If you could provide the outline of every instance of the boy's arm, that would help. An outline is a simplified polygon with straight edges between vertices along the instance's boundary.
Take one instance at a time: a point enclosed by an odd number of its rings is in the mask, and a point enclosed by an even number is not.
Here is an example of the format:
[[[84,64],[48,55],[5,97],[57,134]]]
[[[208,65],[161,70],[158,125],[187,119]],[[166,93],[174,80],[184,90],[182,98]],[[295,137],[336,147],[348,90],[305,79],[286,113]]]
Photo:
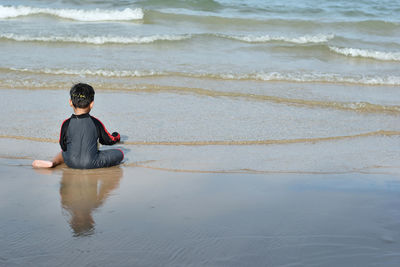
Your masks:
[[[101,121],[96,118],[92,116],[91,117],[92,119],[95,124],[99,134],[99,142],[104,145],[112,145],[120,141],[120,134],[116,132],[113,132],[113,134],[110,134],[105,127]]]
[[[66,136],[67,130],[70,120],[70,118],[63,121],[61,128],[60,133],[59,143],[63,151],[67,151]]]

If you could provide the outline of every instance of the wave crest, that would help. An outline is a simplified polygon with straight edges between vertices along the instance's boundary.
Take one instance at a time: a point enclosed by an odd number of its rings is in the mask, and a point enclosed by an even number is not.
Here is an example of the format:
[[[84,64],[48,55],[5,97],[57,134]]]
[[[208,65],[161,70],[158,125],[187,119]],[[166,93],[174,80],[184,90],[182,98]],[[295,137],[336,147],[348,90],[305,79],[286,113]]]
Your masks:
[[[327,73],[311,72],[307,73],[299,72],[289,72],[285,73],[279,72],[257,72],[259,73],[243,74],[221,74],[221,77],[225,79],[244,80],[278,81],[307,83],[311,82],[320,83],[347,83],[352,84],[375,85],[400,85],[400,76],[386,76],[384,77],[380,76],[366,75],[362,75],[344,76],[343,74],[331,73]]]
[[[237,40],[250,43],[264,43],[274,41],[279,41],[299,44],[314,43],[323,43],[327,42],[335,37],[333,34],[320,34],[316,35],[307,35],[295,37],[276,36],[264,35],[258,36],[252,35],[242,36],[220,35],[218,36],[226,38]]]
[[[62,69],[36,69],[38,70],[32,69],[24,69],[10,68],[10,70],[20,72],[24,72],[40,74],[66,75],[74,75],[83,76],[87,75],[92,76],[114,77],[135,77],[158,76],[167,75],[163,72],[151,71],[143,71],[135,70],[131,71],[123,70],[105,70],[101,69],[93,70],[86,69],[84,70]]]
[[[329,49],[334,52],[347,56],[355,57],[370,58],[378,60],[389,61],[400,61],[400,52],[387,52],[368,50],[364,49],[350,48],[342,48],[330,46]]]
[[[34,15],[39,14],[43,14],[55,16],[67,19],[70,19],[80,21],[120,21],[139,20],[143,19],[144,15],[143,10],[140,8],[133,9],[129,8],[126,8],[122,10],[115,10],[95,9],[91,10],[75,9],[61,9],[43,8],[24,6],[4,6],[0,5],[0,19],[14,18],[14,17]]]
[[[129,77],[146,77],[169,76],[196,78],[232,80],[247,80],[270,81],[295,82],[302,83],[341,83],[346,84],[377,85],[381,85],[396,86],[400,85],[400,76],[357,75],[347,75],[336,73],[308,72],[266,72],[244,73],[199,73],[179,72],[165,71],[143,70],[109,70],[99,69],[95,70],[87,69],[78,70],[68,69],[31,69],[9,68],[0,68],[0,70],[5,71],[28,72],[38,74],[69,75],[74,75],[83,76],[87,75],[92,76],[100,76],[112,78]]]
[[[27,41],[50,42],[62,42],[81,43],[101,45],[102,44],[146,44],[155,42],[160,41],[178,41],[188,39],[192,37],[189,35],[163,35],[141,36],[124,37],[122,36],[78,36],[80,35],[72,36],[40,36],[18,35],[10,33],[6,34],[0,34],[0,38],[16,41]]]
[[[0,38],[9,40],[18,41],[60,42],[83,43],[100,45],[101,44],[107,44],[111,43],[120,44],[144,44],[159,41],[180,41],[198,37],[212,37],[244,42],[251,43],[264,43],[278,41],[298,44],[317,43],[325,43],[334,38],[334,35],[325,35],[321,34],[312,36],[308,35],[296,37],[274,36],[265,35],[263,36],[255,36],[251,35],[245,36],[239,36],[223,34],[213,33],[187,34],[173,34],[169,35],[165,34],[158,34],[147,36],[109,36],[111,35],[103,36],[102,35],[96,36],[84,36],[80,35],[68,36],[44,36],[22,35],[11,33],[0,34]]]

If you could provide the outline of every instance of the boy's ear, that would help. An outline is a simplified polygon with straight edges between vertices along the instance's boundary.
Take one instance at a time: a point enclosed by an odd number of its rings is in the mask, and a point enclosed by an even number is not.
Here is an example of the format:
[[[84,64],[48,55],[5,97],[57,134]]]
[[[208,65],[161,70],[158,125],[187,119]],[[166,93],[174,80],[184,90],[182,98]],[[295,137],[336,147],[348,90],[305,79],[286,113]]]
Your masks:
[[[90,104],[90,109],[92,109],[94,104],[94,102],[93,100]]]
[[[73,104],[71,99],[69,99],[69,103],[72,108],[73,106]]]

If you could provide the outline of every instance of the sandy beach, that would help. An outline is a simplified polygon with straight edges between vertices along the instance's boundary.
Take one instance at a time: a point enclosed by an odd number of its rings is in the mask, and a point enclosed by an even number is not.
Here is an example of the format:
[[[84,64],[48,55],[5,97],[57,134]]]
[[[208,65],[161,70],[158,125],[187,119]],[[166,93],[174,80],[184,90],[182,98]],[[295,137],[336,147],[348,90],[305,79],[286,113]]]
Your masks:
[[[400,138],[397,111],[360,111],[304,106],[289,107],[299,112],[285,114],[287,104],[222,97],[205,97],[194,94],[97,90],[93,115],[100,117],[110,131],[119,130],[123,142],[115,146],[125,151],[125,160],[121,166],[95,170],[74,170],[62,165],[50,170],[38,171],[30,166],[34,159],[50,159],[60,151],[58,141],[60,122],[72,113],[68,104],[68,91],[57,89],[4,89],[0,103],[9,113],[3,117],[0,140],[0,234],[0,265],[9,266],[251,266],[380,266],[397,266],[400,260],[399,248],[400,234],[400,169],[398,164]],[[269,126],[283,117],[290,122],[277,127]],[[215,116],[216,109],[201,109],[214,104],[221,107]],[[178,100],[182,105],[171,108]],[[276,116],[268,116],[267,112],[275,112]]]
[[[257,127],[260,132],[234,131],[230,136],[225,133],[236,127],[233,121],[220,120],[221,128],[207,128],[211,123],[192,124],[196,114],[191,112],[171,114],[162,115],[151,103],[160,107],[160,93],[114,92],[97,89],[94,115],[102,117],[109,130],[119,129],[123,141],[116,146],[125,151],[125,160],[121,166],[94,170],[74,170],[62,165],[50,170],[34,170],[30,164],[35,159],[51,159],[58,151],[59,120],[72,112],[67,105],[68,93],[63,90],[50,90],[2,89],[1,105],[11,111],[3,120],[0,142],[0,231],[0,266],[244,266],[338,266],[397,266],[399,262],[400,203],[399,132],[391,127],[397,116],[390,113],[367,114],[351,111],[333,111],[350,120],[361,119],[357,128],[333,127],[334,122],[326,128],[315,127],[306,139],[301,137],[307,130],[291,124],[280,128]],[[235,117],[243,125],[259,104],[238,98],[231,105],[248,105]],[[176,95],[163,94],[161,107],[169,107],[177,99]],[[199,110],[196,103],[190,101],[177,110]],[[175,127],[166,127],[172,118],[180,118]],[[392,131],[376,131],[377,124]],[[212,117],[205,109],[201,116]],[[210,98],[201,101],[227,101]],[[326,108],[314,108],[322,113],[326,112]],[[16,106],[10,99],[16,100],[20,105]],[[287,134],[286,138],[279,137],[283,132]],[[269,137],[256,139],[261,134]],[[194,97],[190,95],[179,96],[185,98]],[[361,120],[371,120],[368,125]],[[233,112],[225,109],[225,115]],[[118,107],[111,103],[122,103]],[[242,138],[245,134],[253,138]]]
[[[123,166],[97,170],[72,170],[63,165],[49,171],[35,171],[30,166],[31,159],[1,158],[0,204],[1,220],[0,265],[5,266],[180,266],[241,266],[249,264],[253,266],[280,266],[284,265],[305,266],[397,266],[400,259],[399,250],[399,198],[400,182],[399,175],[384,172],[375,174],[356,173],[340,174],[267,174],[160,171],[150,168]]]
[[[245,265],[260,266],[380,266],[397,266],[400,260],[399,247],[400,173],[394,162],[398,148],[389,153],[400,137],[379,135],[333,141],[326,140],[312,144],[278,144],[243,146],[221,145],[196,146],[180,145],[121,145],[125,150],[127,158],[121,166],[92,170],[75,170],[62,165],[50,170],[34,170],[30,164],[34,158],[50,158],[60,147],[50,139],[0,138],[0,181],[0,233],[0,266],[241,266]],[[380,144],[380,149],[384,148],[386,157],[379,159],[381,165],[369,165],[379,160],[374,157],[363,157],[366,151],[354,151],[355,147],[361,148],[365,138]],[[329,150],[330,159],[322,153],[315,155],[315,151]],[[329,146],[352,147],[352,149],[335,149]],[[296,155],[299,149],[304,152],[302,158]],[[307,153],[306,146],[313,146]]]
[[[190,0],[79,0],[5,0],[0,2],[0,105],[2,109],[0,134],[0,266],[336,266],[400,266],[400,67],[400,2],[396,1],[334,1]],[[115,131],[121,134],[121,142],[112,147],[123,150],[125,158],[120,166],[94,170],[75,170],[62,165],[50,170],[33,169],[31,164],[34,159],[51,160],[61,149],[58,143],[61,125],[73,112],[69,104],[69,88],[80,81],[92,85],[96,93],[90,114],[100,119],[110,133]]]

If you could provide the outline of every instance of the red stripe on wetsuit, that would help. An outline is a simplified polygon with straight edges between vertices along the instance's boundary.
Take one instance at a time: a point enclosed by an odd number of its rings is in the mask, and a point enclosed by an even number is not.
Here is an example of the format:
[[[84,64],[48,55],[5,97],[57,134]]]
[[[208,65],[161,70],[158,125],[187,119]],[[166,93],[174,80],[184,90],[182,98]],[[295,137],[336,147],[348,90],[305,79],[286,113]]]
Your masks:
[[[109,137],[113,142],[119,142],[120,140],[120,136],[119,132],[117,136],[115,136],[111,135],[107,130],[103,123],[97,118],[91,115],[91,117],[92,117],[101,123],[102,126],[104,130]]]

